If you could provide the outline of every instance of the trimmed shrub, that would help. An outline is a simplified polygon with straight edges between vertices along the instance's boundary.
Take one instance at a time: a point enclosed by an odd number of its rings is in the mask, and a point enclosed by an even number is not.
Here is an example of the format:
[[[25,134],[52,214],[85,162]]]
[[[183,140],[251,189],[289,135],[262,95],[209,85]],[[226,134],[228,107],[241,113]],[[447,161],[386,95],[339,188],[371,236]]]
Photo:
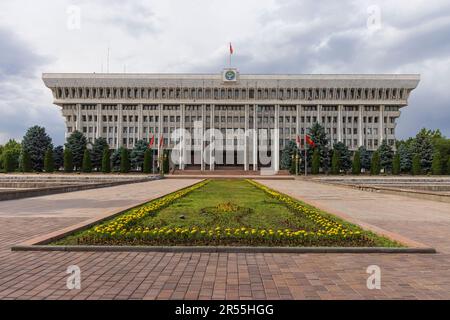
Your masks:
[[[54,162],[53,153],[53,149],[47,149],[44,160],[44,168],[45,172],[50,173],[54,172]]]
[[[12,151],[8,150],[2,155],[3,157],[3,163],[5,172],[8,173],[15,171],[15,164],[14,157]]]
[[[90,151],[87,149],[85,149],[83,157],[82,166],[82,172],[87,173],[93,172],[92,171],[92,164],[91,160]]]
[[[143,172],[147,174],[152,173],[152,163],[153,165],[152,151],[151,149],[147,149],[144,154],[143,171]]]
[[[352,168],[352,173],[355,175],[359,175],[361,172],[361,164],[360,151],[356,151],[353,159]]]
[[[375,151],[372,156],[371,165],[371,174],[374,175],[379,175],[381,170],[380,158],[379,153],[378,151]]]
[[[401,170],[401,165],[400,154],[398,153],[397,152],[394,156],[392,166],[392,174],[395,175],[399,175]]]
[[[331,173],[335,175],[339,174],[341,165],[340,164],[340,152],[336,150],[333,150],[331,168]]]
[[[319,174],[320,166],[320,154],[318,149],[316,148],[315,148],[313,153],[312,160],[312,174]]]
[[[129,154],[127,149],[123,148],[121,151],[120,160],[120,172],[123,173],[128,173],[130,170],[130,165]]]
[[[415,154],[413,157],[412,164],[412,175],[418,175],[422,174],[422,170],[421,163],[420,155],[419,154]]]
[[[439,153],[438,151],[434,153],[432,163],[431,169],[433,175],[441,175],[442,173],[442,167],[440,151]]]
[[[73,162],[73,158],[72,151],[68,148],[67,147],[64,151],[64,171],[68,173],[73,172],[73,167],[74,169]]]
[[[447,174],[450,175],[450,156],[447,162]]]
[[[21,159],[21,170],[25,173],[31,172],[33,171],[32,169],[31,158],[28,151],[24,150],[22,150]]]
[[[103,173],[110,173],[111,171],[111,156],[109,147],[105,147],[103,151],[102,160],[101,169]]]
[[[170,154],[168,150],[165,150],[163,154],[164,155],[163,162],[163,170],[164,174],[168,174],[170,169],[169,166],[169,156]]]

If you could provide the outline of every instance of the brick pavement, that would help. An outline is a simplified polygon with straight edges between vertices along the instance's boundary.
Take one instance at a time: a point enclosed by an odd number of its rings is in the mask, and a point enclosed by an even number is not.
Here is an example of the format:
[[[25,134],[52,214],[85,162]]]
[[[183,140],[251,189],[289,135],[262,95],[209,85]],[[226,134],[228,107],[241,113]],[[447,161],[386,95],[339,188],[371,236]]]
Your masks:
[[[321,204],[343,211],[360,219],[436,247],[440,252],[434,255],[414,254],[299,254],[189,253],[39,252],[10,252],[10,246],[33,237],[63,228],[92,217],[101,210],[130,205],[152,196],[172,191],[190,182],[176,179],[96,190],[92,190],[28,199],[0,202],[0,299],[386,299],[450,299],[450,237],[450,208],[448,204],[371,193],[301,181],[268,181],[264,183],[283,191],[295,192],[300,198],[310,197]],[[382,290],[367,290],[366,285],[366,267],[373,264],[380,265],[382,272]],[[66,285],[66,268],[74,263],[81,268],[81,290],[67,290]],[[76,199],[85,199],[85,209]]]

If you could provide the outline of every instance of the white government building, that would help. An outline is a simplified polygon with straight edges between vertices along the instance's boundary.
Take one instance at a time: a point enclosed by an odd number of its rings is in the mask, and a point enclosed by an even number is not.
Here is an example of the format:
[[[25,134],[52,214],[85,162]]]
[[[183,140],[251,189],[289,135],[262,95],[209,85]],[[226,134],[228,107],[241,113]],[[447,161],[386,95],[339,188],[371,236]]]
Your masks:
[[[141,139],[149,141],[150,137],[155,136],[154,148],[158,149],[159,138],[163,136],[165,149],[173,149],[175,141],[170,138],[170,134],[180,127],[192,133],[194,122],[201,121],[204,131],[212,128],[224,132],[230,129],[256,129],[278,129],[278,139],[274,139],[274,169],[278,170],[280,153],[288,141],[304,136],[307,129],[317,122],[324,126],[331,144],[343,141],[352,151],[363,145],[370,150],[377,149],[383,139],[394,147],[396,120],[400,115],[400,109],[408,104],[409,94],[417,87],[421,76],[415,74],[375,75],[338,75],[240,74],[236,68],[228,68],[217,74],[185,74],[45,73],[42,78],[46,86],[51,89],[55,104],[60,106],[66,122],[66,137],[76,130],[82,132],[91,143],[100,137],[104,137],[112,148],[124,147],[132,149],[135,142]],[[256,151],[263,141],[256,135],[245,138],[243,170],[256,170],[262,165]],[[202,156],[198,167],[204,170],[213,170],[219,166],[211,150],[210,161],[204,161],[203,152],[209,141],[192,141],[201,146]],[[185,164],[179,164],[181,169],[185,168]]]

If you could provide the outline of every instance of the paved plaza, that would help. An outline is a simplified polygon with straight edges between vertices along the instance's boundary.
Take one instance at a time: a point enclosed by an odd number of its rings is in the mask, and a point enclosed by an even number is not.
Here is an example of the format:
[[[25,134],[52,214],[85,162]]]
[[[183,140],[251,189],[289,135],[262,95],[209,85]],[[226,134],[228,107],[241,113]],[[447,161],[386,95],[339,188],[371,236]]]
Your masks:
[[[0,202],[0,299],[386,299],[450,299],[450,204],[361,191],[343,187],[302,180],[289,181],[277,180],[263,181],[266,185],[294,196],[346,214],[352,217],[433,247],[438,250],[438,254],[303,254],[207,253],[71,252],[11,252],[10,247],[31,238],[64,228],[104,213],[128,207],[173,191],[199,181],[192,179],[169,179],[100,189]],[[365,271],[369,265],[378,265],[381,269],[381,290],[370,290],[365,286],[368,275]],[[71,265],[78,265],[81,270],[81,290],[70,290],[66,289],[67,269]]]

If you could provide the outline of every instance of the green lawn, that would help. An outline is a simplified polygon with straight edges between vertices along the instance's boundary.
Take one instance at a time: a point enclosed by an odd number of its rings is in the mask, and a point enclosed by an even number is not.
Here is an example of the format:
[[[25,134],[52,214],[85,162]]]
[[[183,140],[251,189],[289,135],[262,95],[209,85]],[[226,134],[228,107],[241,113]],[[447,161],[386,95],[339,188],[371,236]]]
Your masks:
[[[175,245],[288,246],[396,247],[402,245],[367,231],[334,216],[252,181],[231,179],[205,181],[154,200],[140,207],[131,209],[119,216],[82,231],[75,233],[55,242],[56,245]]]
[[[284,205],[261,190],[256,188],[244,180],[211,180],[206,186],[189,194],[175,203],[159,211],[156,216],[143,219],[141,225],[151,228],[197,227],[203,229],[214,228],[218,226],[225,226],[229,228],[238,228],[242,227],[264,229],[296,229],[315,230],[315,225],[306,218],[292,212]],[[238,207],[234,212],[224,212],[215,208],[219,204],[231,204]],[[184,215],[184,219],[179,217]]]

